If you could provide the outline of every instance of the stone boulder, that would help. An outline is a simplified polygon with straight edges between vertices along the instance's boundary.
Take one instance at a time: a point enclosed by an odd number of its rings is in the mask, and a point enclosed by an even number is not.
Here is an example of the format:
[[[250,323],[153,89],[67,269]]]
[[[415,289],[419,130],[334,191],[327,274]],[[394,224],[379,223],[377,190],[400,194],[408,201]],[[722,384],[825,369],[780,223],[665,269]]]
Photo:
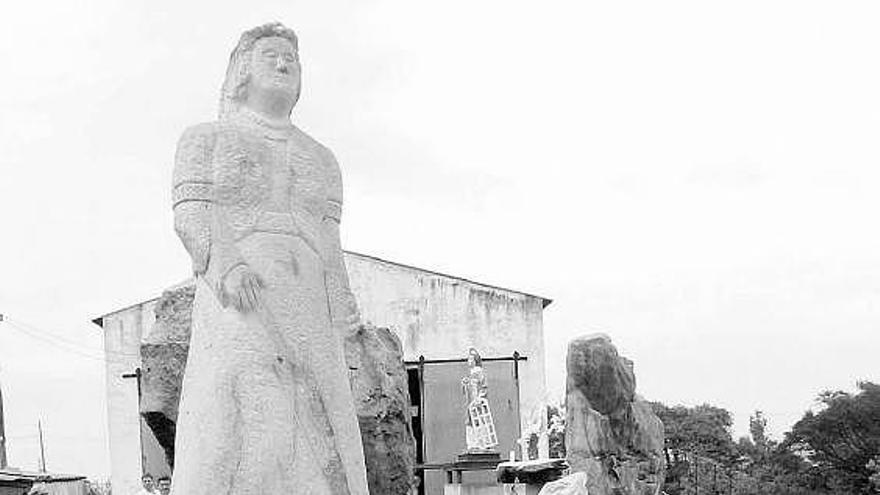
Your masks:
[[[415,458],[415,442],[412,435],[410,419],[410,400],[407,375],[400,342],[389,329],[362,326],[345,338],[345,352],[350,371],[350,380],[362,437],[370,492],[391,495],[408,494],[412,483]],[[174,456],[174,443],[180,393],[190,340],[192,305],[194,298],[194,286],[190,284],[164,292],[155,307],[156,321],[141,343],[140,350],[142,363],[140,413],[163,449],[169,465],[173,468]]]
[[[632,362],[620,356],[608,336],[598,334],[575,339],[569,344],[567,360],[566,409],[566,427],[565,440],[568,461],[573,472],[586,472],[588,492],[592,495],[658,495],[661,491],[665,470],[663,425],[648,403],[635,393],[636,383]]]
[[[351,372],[351,385],[356,407],[364,451],[370,494],[404,495],[410,493],[415,456],[415,445],[410,422],[410,398],[407,372],[403,363],[402,347],[398,338],[388,329],[369,326],[362,326],[347,337],[345,344],[346,356]]]
[[[156,319],[151,330],[141,342],[140,350],[142,363],[141,370],[141,390],[140,413],[163,449],[169,466],[174,467],[174,442],[181,386],[189,347],[192,308],[195,292],[194,286],[189,285],[181,288],[165,291],[158,301],[154,310]]]

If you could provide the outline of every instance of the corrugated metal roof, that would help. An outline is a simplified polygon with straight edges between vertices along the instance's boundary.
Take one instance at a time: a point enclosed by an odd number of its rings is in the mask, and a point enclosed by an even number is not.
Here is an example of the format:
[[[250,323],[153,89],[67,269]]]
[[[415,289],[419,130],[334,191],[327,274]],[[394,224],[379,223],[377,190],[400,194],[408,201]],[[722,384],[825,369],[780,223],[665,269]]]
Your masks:
[[[81,475],[35,472],[22,471],[8,468],[0,470],[0,481],[12,482],[19,481],[34,482],[38,481],[47,483],[84,480],[86,477]]]

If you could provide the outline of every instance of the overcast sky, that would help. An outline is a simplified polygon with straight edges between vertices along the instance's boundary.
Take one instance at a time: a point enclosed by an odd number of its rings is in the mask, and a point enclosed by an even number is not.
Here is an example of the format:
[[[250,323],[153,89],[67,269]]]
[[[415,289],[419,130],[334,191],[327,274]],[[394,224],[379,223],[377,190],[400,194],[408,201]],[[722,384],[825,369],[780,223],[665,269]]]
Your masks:
[[[213,119],[228,55],[243,29],[278,19],[299,32],[305,91],[294,113],[295,123],[334,150],[344,171],[346,200],[342,241],[347,249],[553,298],[545,316],[549,395],[562,397],[565,343],[580,334],[603,330],[635,364],[639,392],[649,399],[691,405],[707,402],[733,411],[736,434],[746,433],[749,413],[763,409],[778,439],[825,388],[853,389],[857,380],[880,380],[880,231],[876,226],[880,203],[880,6],[877,2],[741,1],[737,2],[385,1],[67,1],[3,2],[0,18],[0,312],[31,325],[43,341],[0,323],[0,377],[5,392],[10,461],[23,469],[37,466],[37,416],[45,420],[50,470],[109,476],[101,333],[90,318],[151,297],[188,276],[189,262],[171,227],[170,178],[175,143],[185,126]]]

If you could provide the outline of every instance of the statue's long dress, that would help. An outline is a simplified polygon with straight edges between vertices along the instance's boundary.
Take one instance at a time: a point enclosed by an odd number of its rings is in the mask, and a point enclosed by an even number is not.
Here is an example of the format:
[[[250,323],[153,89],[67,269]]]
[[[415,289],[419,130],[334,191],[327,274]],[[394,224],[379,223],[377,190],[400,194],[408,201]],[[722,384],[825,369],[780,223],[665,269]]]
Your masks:
[[[175,182],[201,184],[211,190],[210,258],[205,275],[197,277],[189,355],[184,378],[177,429],[174,495],[367,494],[362,447],[344,357],[342,337],[331,323],[331,305],[328,299],[325,240],[322,227],[341,188],[337,166],[328,151],[296,128],[271,129],[239,115],[225,122],[195,126],[181,139]],[[222,307],[213,284],[243,262],[264,280],[262,309],[246,316],[230,306]]]

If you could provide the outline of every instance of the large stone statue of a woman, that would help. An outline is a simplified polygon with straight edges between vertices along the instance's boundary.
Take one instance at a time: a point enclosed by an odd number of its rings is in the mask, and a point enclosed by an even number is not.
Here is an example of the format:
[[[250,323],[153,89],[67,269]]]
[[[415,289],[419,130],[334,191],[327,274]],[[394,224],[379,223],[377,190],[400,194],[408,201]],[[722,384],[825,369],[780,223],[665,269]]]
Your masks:
[[[292,124],[289,116],[300,95],[301,70],[296,33],[276,22],[245,31],[232,54],[222,89],[218,121],[193,126],[185,131],[178,145],[173,183],[175,228],[192,259],[196,282],[191,344],[183,384],[176,440],[176,461],[172,493],[182,495],[368,494],[363,453],[343,352],[343,334],[359,320],[342,258],[339,237],[342,191],[339,168],[331,152]]]

